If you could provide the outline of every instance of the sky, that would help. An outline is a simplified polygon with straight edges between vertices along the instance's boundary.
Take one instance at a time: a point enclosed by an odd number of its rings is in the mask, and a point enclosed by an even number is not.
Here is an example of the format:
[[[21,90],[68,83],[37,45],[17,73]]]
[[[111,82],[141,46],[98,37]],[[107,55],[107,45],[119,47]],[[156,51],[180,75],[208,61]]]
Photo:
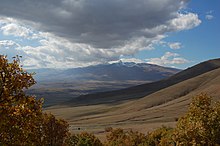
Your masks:
[[[220,4],[219,0],[135,0],[52,0],[1,0],[0,9],[0,55],[8,55],[8,58],[18,55],[22,56],[21,62],[25,68],[72,68],[113,62],[121,60],[125,62],[134,62],[138,63],[143,62],[170,67],[174,67],[183,69],[209,59],[219,58],[220,54],[220,10],[219,8]]]

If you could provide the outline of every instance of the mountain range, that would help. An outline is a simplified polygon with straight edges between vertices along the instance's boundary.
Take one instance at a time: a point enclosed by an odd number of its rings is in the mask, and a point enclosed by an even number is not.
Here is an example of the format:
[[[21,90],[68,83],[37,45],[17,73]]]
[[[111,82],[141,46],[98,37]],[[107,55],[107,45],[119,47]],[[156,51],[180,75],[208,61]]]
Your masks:
[[[107,81],[115,81],[113,80],[122,81],[130,80],[145,81],[154,81],[162,79],[170,76],[180,71],[180,69],[165,67],[160,66],[151,64],[143,63],[126,62],[118,61],[118,62],[110,64],[110,63],[91,66],[78,68],[62,69],[38,69],[28,70],[31,72],[35,72],[36,74],[36,80],[41,81],[54,81],[52,80],[60,81],[81,80],[86,80]]]
[[[99,92],[109,91],[121,89],[145,83],[153,82],[159,80],[169,77],[180,71],[179,69],[165,67],[144,63],[124,62],[120,61],[115,63],[109,64],[103,64],[92,66],[80,68],[62,69],[41,69],[29,70],[29,72],[36,72],[35,78],[38,83],[27,92],[31,94],[37,95],[37,97],[45,97],[45,106],[51,105],[70,100],[81,95],[84,95]]]
[[[194,66],[180,72],[168,78],[165,78],[161,80],[149,83],[143,84],[120,90],[107,92],[103,92],[92,94],[81,96],[78,97],[73,99],[72,102],[68,102],[71,104],[77,105],[78,104],[82,105],[106,103],[111,103],[113,100],[115,104],[117,101],[121,102],[119,101],[134,99],[149,95],[160,90],[168,87],[181,82],[197,76],[215,69],[219,68],[220,64],[220,59],[215,59],[217,60],[212,60],[200,63],[200,64]],[[95,100],[92,99],[95,98]]]

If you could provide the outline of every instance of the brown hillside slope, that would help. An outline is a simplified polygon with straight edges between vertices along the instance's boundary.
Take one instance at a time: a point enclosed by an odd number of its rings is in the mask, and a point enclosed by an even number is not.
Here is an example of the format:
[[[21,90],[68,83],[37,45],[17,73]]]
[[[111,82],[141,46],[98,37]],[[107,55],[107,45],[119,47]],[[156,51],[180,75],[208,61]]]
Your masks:
[[[191,99],[191,97],[202,92],[205,92],[213,96],[216,100],[220,98],[220,68],[219,68],[179,83],[161,90],[137,100],[115,105],[105,104],[94,105],[73,107],[67,106],[62,106],[52,107],[47,110],[59,116],[68,120],[72,126],[73,131],[77,127],[81,127],[82,130],[100,132],[106,127],[110,126],[114,127],[131,128],[144,132],[150,129],[161,125],[162,124],[171,124],[175,123],[175,119],[185,112]]]
[[[71,106],[96,105],[94,104],[118,104],[124,101],[130,100],[134,100],[151,94],[160,90],[168,87],[181,82],[183,81],[197,76],[220,67],[220,59],[214,59],[212,60],[206,61],[180,72],[173,76],[169,78],[155,82],[151,83],[144,84],[137,86],[120,90],[115,91],[98,93],[81,96],[77,98],[75,98],[64,104],[68,104]]]

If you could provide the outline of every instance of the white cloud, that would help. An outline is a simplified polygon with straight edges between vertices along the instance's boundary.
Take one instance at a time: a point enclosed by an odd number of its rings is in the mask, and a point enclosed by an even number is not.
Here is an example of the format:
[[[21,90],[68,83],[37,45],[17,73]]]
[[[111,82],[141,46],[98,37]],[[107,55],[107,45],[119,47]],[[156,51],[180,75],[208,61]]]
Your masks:
[[[155,28],[147,31],[151,31],[156,34],[155,37],[149,38],[142,37],[138,38],[134,38],[128,41],[124,45],[105,49],[107,48],[97,48],[91,45],[81,43],[73,42],[65,38],[60,37],[48,32],[28,33],[24,33],[20,36],[27,38],[38,39],[40,45],[36,46],[21,46],[16,49],[23,53],[24,62],[24,66],[35,68],[43,68],[41,67],[51,68],[55,67],[60,68],[64,68],[79,67],[97,64],[117,60],[122,56],[130,56],[136,53],[141,50],[150,50],[154,49],[154,45],[160,43],[162,39],[167,36],[163,34],[157,33],[161,31],[159,28]],[[18,36],[20,34],[16,30],[21,27],[22,32],[34,32],[34,30],[29,29],[13,21],[9,21],[2,26],[10,26],[9,24],[16,24],[11,26],[16,26],[16,28],[12,35]],[[170,48],[177,49],[181,47],[181,44],[177,42],[173,43],[166,43]],[[139,62],[140,60],[133,59],[129,61]],[[7,45],[10,47],[10,44]],[[166,32],[165,30],[162,31]]]
[[[169,65],[167,66],[178,64],[184,64],[190,62],[186,59],[178,56],[180,56],[180,55],[176,53],[166,52],[162,57],[158,58],[154,58],[146,59],[147,61],[147,63],[161,65],[161,66],[165,66]]]
[[[56,67],[59,68],[66,68],[79,67],[97,64],[110,61],[114,58],[118,59],[119,54],[124,50],[118,51],[114,49],[97,49],[87,45],[83,44],[73,43],[69,41],[59,37],[53,36],[52,34],[46,33],[41,33],[40,35],[45,37],[38,42],[42,45],[36,47],[30,46],[23,46],[17,49],[21,51],[22,51],[26,54],[27,58],[24,62],[24,65],[30,67],[35,68],[43,67],[50,68]],[[26,62],[28,64],[26,65],[25,64]]]
[[[175,43],[168,43],[168,46],[172,49],[180,49],[182,46],[182,44],[178,42],[173,42]]]
[[[42,31],[51,33],[69,40],[73,42],[88,44],[96,48],[108,48],[121,46],[125,43],[136,38],[140,38],[144,36],[146,39],[156,37],[157,34],[143,32],[144,29],[151,29],[162,25],[166,25],[167,21],[176,18],[176,13],[186,5],[186,0],[138,0],[138,2],[131,0],[112,0],[108,1],[92,0],[62,0],[64,1],[56,0],[51,1],[39,0],[20,0],[15,6],[13,1],[1,0],[0,13],[3,16],[11,17],[20,20],[18,21],[32,22],[35,28]]]
[[[1,27],[1,29],[4,35],[10,35],[17,36],[25,38],[28,38],[30,36],[31,30],[26,28],[27,27],[23,27],[18,25],[14,23],[9,23],[11,24],[6,24],[6,25]]]
[[[179,13],[177,18],[171,20],[170,23],[170,30],[174,30],[173,29],[176,31],[186,30],[191,29],[197,26],[201,23],[201,20],[199,19],[197,14],[191,13],[183,14]]]
[[[37,31],[29,25],[29,26],[27,25],[22,21],[17,20],[13,18],[5,17],[0,17],[0,31],[1,31],[3,35],[8,36],[13,36],[18,38],[21,39],[33,40],[36,39],[36,40],[41,38],[42,36],[39,34],[42,32],[38,31]],[[29,24],[28,22],[27,24]]]

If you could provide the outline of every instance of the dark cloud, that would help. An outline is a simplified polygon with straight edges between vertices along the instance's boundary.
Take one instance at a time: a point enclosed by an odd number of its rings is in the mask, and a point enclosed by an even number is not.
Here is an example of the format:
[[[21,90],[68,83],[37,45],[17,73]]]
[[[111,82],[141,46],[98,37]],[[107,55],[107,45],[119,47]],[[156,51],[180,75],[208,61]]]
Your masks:
[[[89,44],[96,48],[110,48],[125,45],[128,40],[141,37],[150,38],[156,37],[158,32],[144,31],[145,29],[150,30],[164,24],[178,16],[177,13],[184,5],[186,1],[176,0],[1,0],[0,9],[0,15],[8,17],[12,17],[18,19],[33,22],[34,26],[41,31],[50,32],[58,36],[66,38],[73,42]]]

